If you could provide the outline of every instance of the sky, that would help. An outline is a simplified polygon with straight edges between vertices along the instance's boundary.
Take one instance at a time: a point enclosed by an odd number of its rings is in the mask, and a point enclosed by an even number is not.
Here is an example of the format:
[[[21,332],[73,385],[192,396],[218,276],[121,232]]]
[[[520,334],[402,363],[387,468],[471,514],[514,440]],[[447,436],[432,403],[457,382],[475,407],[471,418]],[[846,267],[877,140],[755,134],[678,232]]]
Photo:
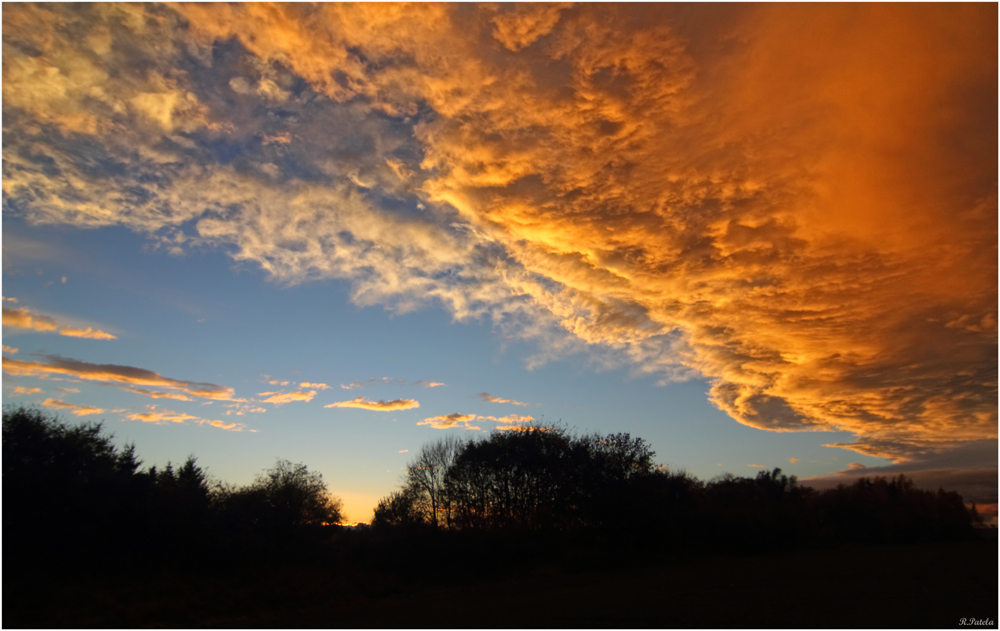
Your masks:
[[[707,479],[777,467],[821,488],[866,475],[908,475],[925,488],[954,488],[995,516],[997,500],[998,57],[996,4],[481,4],[157,4],[3,4],[3,405],[38,406],[73,423],[101,421],[120,443],[133,442],[147,466],[194,457],[216,479],[244,485],[279,458],[307,464],[345,502],[347,522],[368,521],[377,500],[398,487],[409,458],[438,437],[559,424],[578,433],[626,432],[648,440],[663,465]]]

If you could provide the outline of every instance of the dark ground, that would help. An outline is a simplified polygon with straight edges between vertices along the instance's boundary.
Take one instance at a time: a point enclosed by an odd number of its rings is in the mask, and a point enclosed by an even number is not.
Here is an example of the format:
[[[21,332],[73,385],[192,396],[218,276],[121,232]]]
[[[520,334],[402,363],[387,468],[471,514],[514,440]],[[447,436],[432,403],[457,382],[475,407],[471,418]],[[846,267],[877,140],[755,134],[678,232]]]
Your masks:
[[[776,628],[962,628],[961,619],[990,619],[988,627],[997,628],[997,546],[994,540],[881,547],[845,547],[740,557],[728,556],[669,561],[639,568],[572,572],[545,566],[489,579],[462,577],[427,582],[414,573],[404,576],[358,568],[324,569],[320,563],[300,563],[237,571],[147,573],[116,578],[25,577],[21,582],[5,564],[3,627],[115,627],[334,628],[476,627]]]

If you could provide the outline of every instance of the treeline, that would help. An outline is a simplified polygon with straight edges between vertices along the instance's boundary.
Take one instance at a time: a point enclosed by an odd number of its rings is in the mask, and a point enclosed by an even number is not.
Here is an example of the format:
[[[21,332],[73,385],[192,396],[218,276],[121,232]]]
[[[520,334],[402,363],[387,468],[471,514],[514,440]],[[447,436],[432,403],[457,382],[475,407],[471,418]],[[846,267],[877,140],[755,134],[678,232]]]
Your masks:
[[[340,521],[341,504],[330,496],[320,474],[309,471],[305,465],[282,461],[258,475],[252,484],[240,486],[211,481],[193,456],[179,466],[143,468],[133,444],[117,448],[100,424],[67,425],[37,409],[4,409],[2,425],[3,531],[5,567],[90,563],[99,558],[103,564],[176,561],[184,563],[217,557],[220,552],[278,551],[317,537],[323,525]]]
[[[644,440],[625,434],[576,436],[564,429],[528,427],[523,431],[500,432],[463,441],[452,435],[424,447],[410,464],[402,488],[379,501],[372,524],[376,529],[417,532],[428,529],[454,531],[592,533],[614,542],[637,544],[649,548],[687,548],[755,552],[800,545],[831,543],[898,543],[969,538],[978,516],[955,492],[919,490],[906,477],[864,479],[821,492],[798,484],[797,479],[776,469],[749,478],[726,475],[704,482],[683,472],[672,472],[656,465],[654,452]]]
[[[329,494],[321,476],[302,465],[280,460],[245,487],[210,480],[192,456],[179,466],[143,468],[133,445],[117,447],[99,424],[67,425],[39,410],[20,408],[3,411],[3,528],[5,567],[44,568],[46,563],[115,564],[201,564],[306,558],[399,568],[400,559],[481,557],[485,549],[500,564],[518,554],[530,560],[549,554],[556,560],[602,553],[611,558],[624,548],[647,551],[762,552],[783,548],[856,542],[878,544],[970,538],[977,516],[955,492],[918,490],[905,477],[868,479],[821,492],[803,486],[777,469],[749,478],[726,475],[707,482],[657,466],[648,442],[625,434],[577,436],[564,429],[531,427],[464,440],[452,435],[425,446],[410,464],[402,487],[378,503],[370,532],[350,532],[334,525],[341,520],[341,504]]]

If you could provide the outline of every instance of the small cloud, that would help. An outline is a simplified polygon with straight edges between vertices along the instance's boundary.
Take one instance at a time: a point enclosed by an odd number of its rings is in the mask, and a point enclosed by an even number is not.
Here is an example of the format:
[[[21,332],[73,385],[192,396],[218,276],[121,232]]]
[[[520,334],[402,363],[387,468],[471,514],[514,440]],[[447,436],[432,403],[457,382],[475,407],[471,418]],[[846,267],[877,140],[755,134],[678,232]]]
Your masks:
[[[757,464],[751,464],[747,466],[758,468],[766,468],[765,465]]]
[[[485,402],[500,403],[507,403],[512,404],[518,406],[527,406],[527,403],[495,397],[488,393],[484,392],[477,395],[476,396]]]
[[[104,413],[106,410],[90,406],[81,406],[55,399],[49,398],[42,402],[42,405],[46,407],[69,410],[73,414],[79,416],[94,414]]]
[[[340,384],[341,389],[349,390],[357,388],[360,388],[364,386],[361,381],[355,381],[347,385]]]
[[[60,281],[62,284],[66,284],[67,280],[67,277],[65,276],[61,276]]]
[[[81,329],[68,326],[60,326],[52,316],[31,312],[26,306],[18,309],[2,308],[2,322],[3,326],[26,329],[42,332],[48,332],[55,331],[64,336],[106,340],[117,339],[114,335],[91,328]]]
[[[99,330],[95,330],[89,327],[85,329],[79,329],[66,326],[59,330],[59,334],[65,336],[85,338],[90,339],[109,340],[118,339],[113,335]]]
[[[18,300],[16,298],[12,298],[4,297],[0,296],[0,300],[13,303],[18,303]]]
[[[445,383],[422,380],[420,380],[413,383],[413,385],[418,385],[423,387],[432,388],[446,386]]]
[[[42,390],[39,388],[27,388],[19,386],[16,386],[11,396],[18,395],[29,395],[42,393]]]
[[[263,399],[263,401],[278,405],[296,401],[302,401],[307,402],[312,400],[316,393],[315,389],[308,392],[299,391],[287,393],[278,393],[272,392],[264,393],[260,393],[260,396],[266,396],[270,395],[269,398]]]
[[[324,390],[330,388],[330,386],[326,384],[322,383],[315,383],[303,382],[299,384],[299,388],[312,388]]]
[[[421,407],[416,399],[399,399],[387,401],[372,401],[368,400],[364,397],[359,397],[352,400],[334,403],[324,406],[326,408],[343,407],[341,408],[357,408],[378,411],[387,411],[413,409]]]
[[[790,457],[792,458],[789,458],[788,462],[793,464],[799,462],[799,459],[794,457]]]
[[[12,353],[10,354],[15,354],[17,353],[19,349],[15,347],[10,347],[6,345],[2,345],[2,348],[3,352]]]
[[[155,407],[151,406],[151,412],[145,413],[137,413],[129,415],[127,418],[131,420],[138,420],[147,423],[163,424],[168,422],[173,423],[183,423],[188,420],[201,420],[195,416],[168,410],[164,410],[159,412],[155,411]]]
[[[80,393],[80,390],[76,388],[57,387],[56,390],[61,392],[70,393]]]
[[[866,465],[859,463],[849,463],[848,468],[850,471],[854,471],[866,469],[867,467]]]
[[[164,398],[168,399],[184,401],[191,401],[192,399],[182,394],[178,393],[152,390],[148,390],[132,386],[124,385],[125,386],[118,386],[125,391],[150,397],[156,399]]]
[[[487,420],[499,423],[520,424],[530,423],[535,421],[534,417],[513,414],[502,417],[484,416],[478,416],[476,420]]]
[[[466,429],[481,429],[470,424],[478,417],[474,414],[465,415],[458,413],[451,414],[431,417],[417,423],[417,425],[429,425],[436,429],[446,429],[458,426],[462,426]]]
[[[408,453],[409,450],[407,449],[403,449],[405,450],[399,450],[399,453]]]
[[[246,426],[240,423],[228,423],[218,420],[211,420],[199,419],[194,422],[200,425],[206,425],[217,428],[230,431],[242,431]],[[249,430],[252,432],[256,432],[258,430]]]
[[[34,330],[42,332],[54,331],[58,328],[58,324],[51,317],[39,314],[35,314],[26,308],[10,309],[12,308],[2,308],[2,322],[3,326]]]

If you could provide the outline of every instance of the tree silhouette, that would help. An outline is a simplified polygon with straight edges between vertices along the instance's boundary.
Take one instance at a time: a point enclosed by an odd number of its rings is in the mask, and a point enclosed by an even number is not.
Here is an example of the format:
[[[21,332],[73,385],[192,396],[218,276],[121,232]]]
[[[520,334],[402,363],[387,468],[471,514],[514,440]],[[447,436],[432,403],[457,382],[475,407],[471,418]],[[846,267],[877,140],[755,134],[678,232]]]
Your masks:
[[[434,527],[439,526],[439,514],[444,516],[445,526],[451,527],[451,497],[447,490],[445,475],[448,469],[466,443],[453,434],[425,446],[408,467],[406,479],[407,495],[392,498],[385,508],[394,507],[393,514],[408,521],[417,517],[419,513],[424,513],[424,519]]]
[[[330,495],[320,473],[309,471],[306,465],[279,459],[273,467],[257,475],[253,483],[244,487],[239,487],[223,484],[217,488],[213,503],[227,527],[253,535],[281,536],[303,527],[333,524],[342,521],[342,501]]]

